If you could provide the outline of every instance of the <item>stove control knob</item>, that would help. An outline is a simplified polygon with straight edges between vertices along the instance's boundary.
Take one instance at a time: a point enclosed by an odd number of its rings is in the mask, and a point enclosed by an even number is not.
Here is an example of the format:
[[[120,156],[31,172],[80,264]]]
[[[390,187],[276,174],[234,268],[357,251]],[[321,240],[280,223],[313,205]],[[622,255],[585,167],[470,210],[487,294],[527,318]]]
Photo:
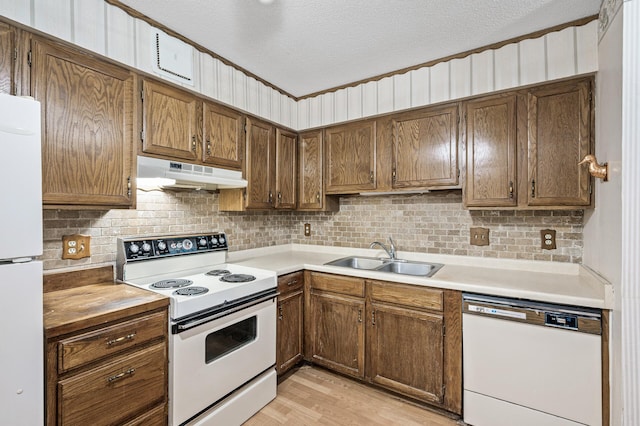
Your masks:
[[[134,254],[138,253],[140,248],[137,243],[131,243],[129,247],[129,251]]]
[[[206,237],[205,239],[204,237],[199,239],[199,246],[204,247],[208,246],[207,245],[207,242]]]
[[[182,245],[185,250],[190,250],[193,246],[192,240],[186,239],[184,241],[183,239]]]
[[[166,248],[167,247],[165,242],[161,241],[159,242],[158,242],[157,246],[159,250],[165,250]]]
[[[142,248],[143,252],[149,252],[151,249],[151,245],[149,243],[145,242],[144,244],[143,242]]]
[[[225,244],[225,240],[224,236],[219,236],[219,243],[221,244]]]

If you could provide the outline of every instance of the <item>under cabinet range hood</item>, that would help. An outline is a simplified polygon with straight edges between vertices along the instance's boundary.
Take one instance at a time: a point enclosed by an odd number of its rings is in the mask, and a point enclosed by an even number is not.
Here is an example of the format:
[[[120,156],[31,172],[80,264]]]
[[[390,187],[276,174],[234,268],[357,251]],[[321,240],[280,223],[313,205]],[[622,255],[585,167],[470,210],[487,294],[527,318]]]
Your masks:
[[[181,188],[203,190],[208,190],[238,188],[243,188],[247,186],[247,181],[241,177],[243,172],[207,166],[141,156],[137,156],[137,181],[139,189],[160,188]]]

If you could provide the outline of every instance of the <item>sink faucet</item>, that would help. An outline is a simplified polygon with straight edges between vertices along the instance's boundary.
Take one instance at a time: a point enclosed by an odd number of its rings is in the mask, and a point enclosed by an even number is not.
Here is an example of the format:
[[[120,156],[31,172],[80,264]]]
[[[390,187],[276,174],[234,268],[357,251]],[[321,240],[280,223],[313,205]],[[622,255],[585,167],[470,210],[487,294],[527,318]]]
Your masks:
[[[395,245],[393,240],[390,236],[389,238],[389,242],[390,244],[389,248],[384,244],[378,241],[375,241],[370,244],[370,248],[375,248],[373,247],[378,246],[380,247],[386,252],[390,259],[394,260],[398,259],[396,257],[396,250]]]

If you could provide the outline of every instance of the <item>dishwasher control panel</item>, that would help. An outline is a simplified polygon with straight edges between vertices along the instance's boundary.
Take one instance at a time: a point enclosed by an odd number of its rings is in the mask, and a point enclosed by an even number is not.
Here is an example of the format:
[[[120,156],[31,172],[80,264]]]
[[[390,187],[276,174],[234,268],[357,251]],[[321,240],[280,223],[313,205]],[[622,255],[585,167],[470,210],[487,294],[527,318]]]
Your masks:
[[[549,326],[569,329],[576,330],[578,329],[578,318],[576,315],[555,313],[551,313],[545,312],[545,325]]]

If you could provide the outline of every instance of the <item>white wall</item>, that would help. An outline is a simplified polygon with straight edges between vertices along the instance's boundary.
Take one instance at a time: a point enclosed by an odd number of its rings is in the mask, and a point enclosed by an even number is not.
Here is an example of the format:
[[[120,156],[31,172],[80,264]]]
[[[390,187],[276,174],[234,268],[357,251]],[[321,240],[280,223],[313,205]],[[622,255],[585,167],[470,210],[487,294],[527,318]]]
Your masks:
[[[296,101],[210,56],[194,50],[194,86],[184,86],[224,103],[293,129],[300,130],[407,109],[499,90],[597,71],[597,21],[580,27],[571,27],[534,39],[530,39],[423,68],[310,98]],[[0,0],[0,14],[11,19],[55,36],[148,73],[153,73],[152,41],[154,28],[145,22],[131,17],[120,9],[101,0]]]
[[[622,144],[621,140],[622,120],[622,16],[616,16],[602,37],[598,45],[599,70],[596,78],[596,155],[600,162],[606,161],[609,165],[609,178],[607,183],[598,179],[595,183],[595,210],[585,212],[583,263],[603,276],[614,285],[616,306],[611,319],[610,367],[612,425],[620,425],[622,420],[622,401],[621,320],[620,299],[621,267],[622,204],[621,194],[622,176]]]
[[[638,78],[640,74],[640,0],[605,0],[600,16],[601,26],[601,36],[598,48],[599,70],[597,78],[596,121],[596,152],[600,161],[608,161],[610,169],[609,182],[598,182],[596,186],[596,209],[586,215],[584,231],[584,263],[607,278],[614,285],[615,301],[611,324],[610,365],[612,425],[640,425],[640,263],[638,259],[640,252],[640,172],[640,148],[638,138],[640,131],[640,84]]]

